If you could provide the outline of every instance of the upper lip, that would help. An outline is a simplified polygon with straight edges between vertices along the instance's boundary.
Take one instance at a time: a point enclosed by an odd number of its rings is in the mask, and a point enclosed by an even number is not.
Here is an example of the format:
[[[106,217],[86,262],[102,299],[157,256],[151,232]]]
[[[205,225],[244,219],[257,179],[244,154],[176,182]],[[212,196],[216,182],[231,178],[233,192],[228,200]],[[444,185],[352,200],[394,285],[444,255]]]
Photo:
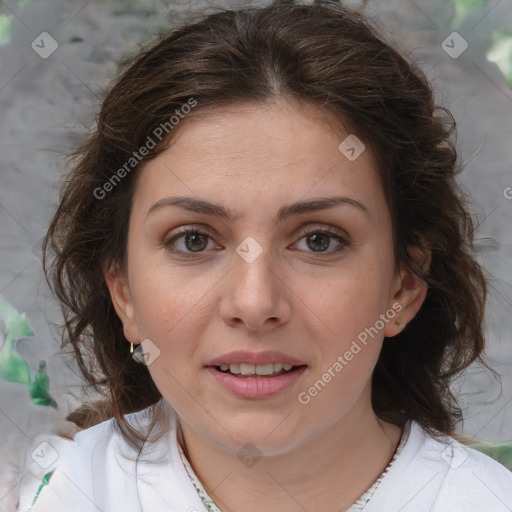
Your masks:
[[[305,365],[305,362],[282,353],[275,351],[252,352],[250,351],[233,351],[209,361],[205,366],[219,366],[223,364],[240,364],[242,363],[256,365],[263,365],[273,363],[277,363],[290,364],[294,366],[298,366]]]

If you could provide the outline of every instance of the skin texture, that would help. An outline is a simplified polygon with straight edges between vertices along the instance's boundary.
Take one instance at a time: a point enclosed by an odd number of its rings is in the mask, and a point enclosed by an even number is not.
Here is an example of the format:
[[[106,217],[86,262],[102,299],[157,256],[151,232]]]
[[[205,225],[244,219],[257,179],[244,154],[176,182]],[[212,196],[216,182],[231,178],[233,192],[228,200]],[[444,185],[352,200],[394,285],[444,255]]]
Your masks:
[[[349,507],[383,471],[396,449],[403,429],[380,420],[371,408],[371,376],[385,336],[394,337],[417,313],[426,295],[427,285],[405,269],[395,273],[390,215],[370,149],[351,162],[337,149],[342,139],[321,117],[313,106],[279,101],[269,104],[254,104],[214,110],[203,116],[183,121],[171,147],[146,165],[138,177],[129,227],[126,271],[108,269],[106,279],[127,339],[136,344],[148,338],[161,352],[148,368],[159,390],[180,416],[187,456],[211,496],[223,511],[335,511]],[[266,399],[242,399],[219,387],[204,366],[209,360],[235,350],[276,350],[307,362],[307,370],[293,387]],[[402,310],[305,406],[297,400],[351,345],[352,341],[397,302]],[[296,215],[277,223],[277,209],[290,203],[343,195],[364,204],[368,213],[347,204]],[[236,219],[229,220],[168,205],[148,212],[155,203],[170,196],[188,196],[213,202],[232,211]],[[164,244],[184,226],[207,230],[210,238],[193,242],[205,249],[195,254],[182,236],[173,247],[192,255],[190,259],[171,252]],[[254,262],[248,263],[235,252],[240,243],[250,235],[264,250]],[[263,457],[252,467],[245,466],[236,454],[247,442],[255,445]],[[331,227],[350,243],[342,245],[333,237],[314,242],[306,234]],[[414,258],[426,258],[414,248],[409,248]],[[323,252],[318,250],[326,240],[330,245]]]

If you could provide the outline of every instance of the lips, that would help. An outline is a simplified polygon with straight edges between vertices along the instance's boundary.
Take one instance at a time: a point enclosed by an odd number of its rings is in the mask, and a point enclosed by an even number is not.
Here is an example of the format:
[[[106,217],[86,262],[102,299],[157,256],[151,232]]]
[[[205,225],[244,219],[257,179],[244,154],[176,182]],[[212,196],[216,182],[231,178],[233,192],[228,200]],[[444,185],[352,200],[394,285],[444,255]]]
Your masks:
[[[284,364],[295,366],[302,366],[307,364],[303,361],[298,359],[277,351],[265,351],[261,352],[243,351],[234,351],[208,361],[209,362],[204,366],[211,367],[219,367],[223,365],[239,364],[254,365]]]
[[[214,365],[206,368],[207,371],[212,378],[220,387],[231,395],[238,398],[249,399],[267,399],[285,392],[286,391],[290,392],[295,388],[301,377],[307,370],[307,365],[303,365],[288,371],[284,371],[268,376],[253,375],[253,376],[232,375],[231,373],[219,371]]]

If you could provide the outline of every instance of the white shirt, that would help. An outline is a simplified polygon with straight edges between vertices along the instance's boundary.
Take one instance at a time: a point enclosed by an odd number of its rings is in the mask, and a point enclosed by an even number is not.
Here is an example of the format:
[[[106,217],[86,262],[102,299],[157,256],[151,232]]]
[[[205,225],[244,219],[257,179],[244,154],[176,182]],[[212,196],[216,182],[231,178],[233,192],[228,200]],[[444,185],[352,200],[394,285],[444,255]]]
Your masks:
[[[37,436],[28,448],[26,462],[28,471],[21,484],[18,512],[172,512],[207,512],[186,470],[179,454],[177,437],[178,419],[177,413],[168,406],[170,429],[154,445],[146,446],[142,457],[136,463],[137,451],[130,447],[116,427],[113,418],[75,434],[73,441],[56,436]],[[411,422],[409,435],[403,448],[365,507],[363,512],[510,512],[512,508],[512,472],[491,458],[446,436],[436,439],[428,434],[417,422]],[[126,416],[127,420],[139,429],[148,425],[150,408]],[[34,505],[30,507],[44,476],[54,470],[48,485],[43,487]]]

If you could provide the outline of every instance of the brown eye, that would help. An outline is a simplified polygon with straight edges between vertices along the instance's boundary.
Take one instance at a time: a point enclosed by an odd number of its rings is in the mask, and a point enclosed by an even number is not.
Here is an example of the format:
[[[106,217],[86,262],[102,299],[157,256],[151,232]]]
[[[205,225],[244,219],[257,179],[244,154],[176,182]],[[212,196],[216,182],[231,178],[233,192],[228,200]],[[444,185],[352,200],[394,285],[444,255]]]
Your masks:
[[[297,244],[300,250],[311,253],[316,253],[320,255],[331,255],[340,251],[349,246],[350,242],[340,234],[337,230],[329,229],[313,230],[305,231]],[[306,243],[300,246],[303,241]]]
[[[208,233],[202,231],[197,229],[186,229],[172,236],[164,242],[164,247],[174,254],[185,257],[191,257],[195,253],[200,254],[213,248],[208,243],[216,247]]]
[[[322,251],[326,250],[329,246],[330,242],[330,236],[324,233],[314,233],[306,237],[308,247],[314,251]]]
[[[208,236],[202,233],[198,232],[190,233],[185,234],[184,242],[187,249],[193,252],[203,251],[206,248],[208,240]]]

